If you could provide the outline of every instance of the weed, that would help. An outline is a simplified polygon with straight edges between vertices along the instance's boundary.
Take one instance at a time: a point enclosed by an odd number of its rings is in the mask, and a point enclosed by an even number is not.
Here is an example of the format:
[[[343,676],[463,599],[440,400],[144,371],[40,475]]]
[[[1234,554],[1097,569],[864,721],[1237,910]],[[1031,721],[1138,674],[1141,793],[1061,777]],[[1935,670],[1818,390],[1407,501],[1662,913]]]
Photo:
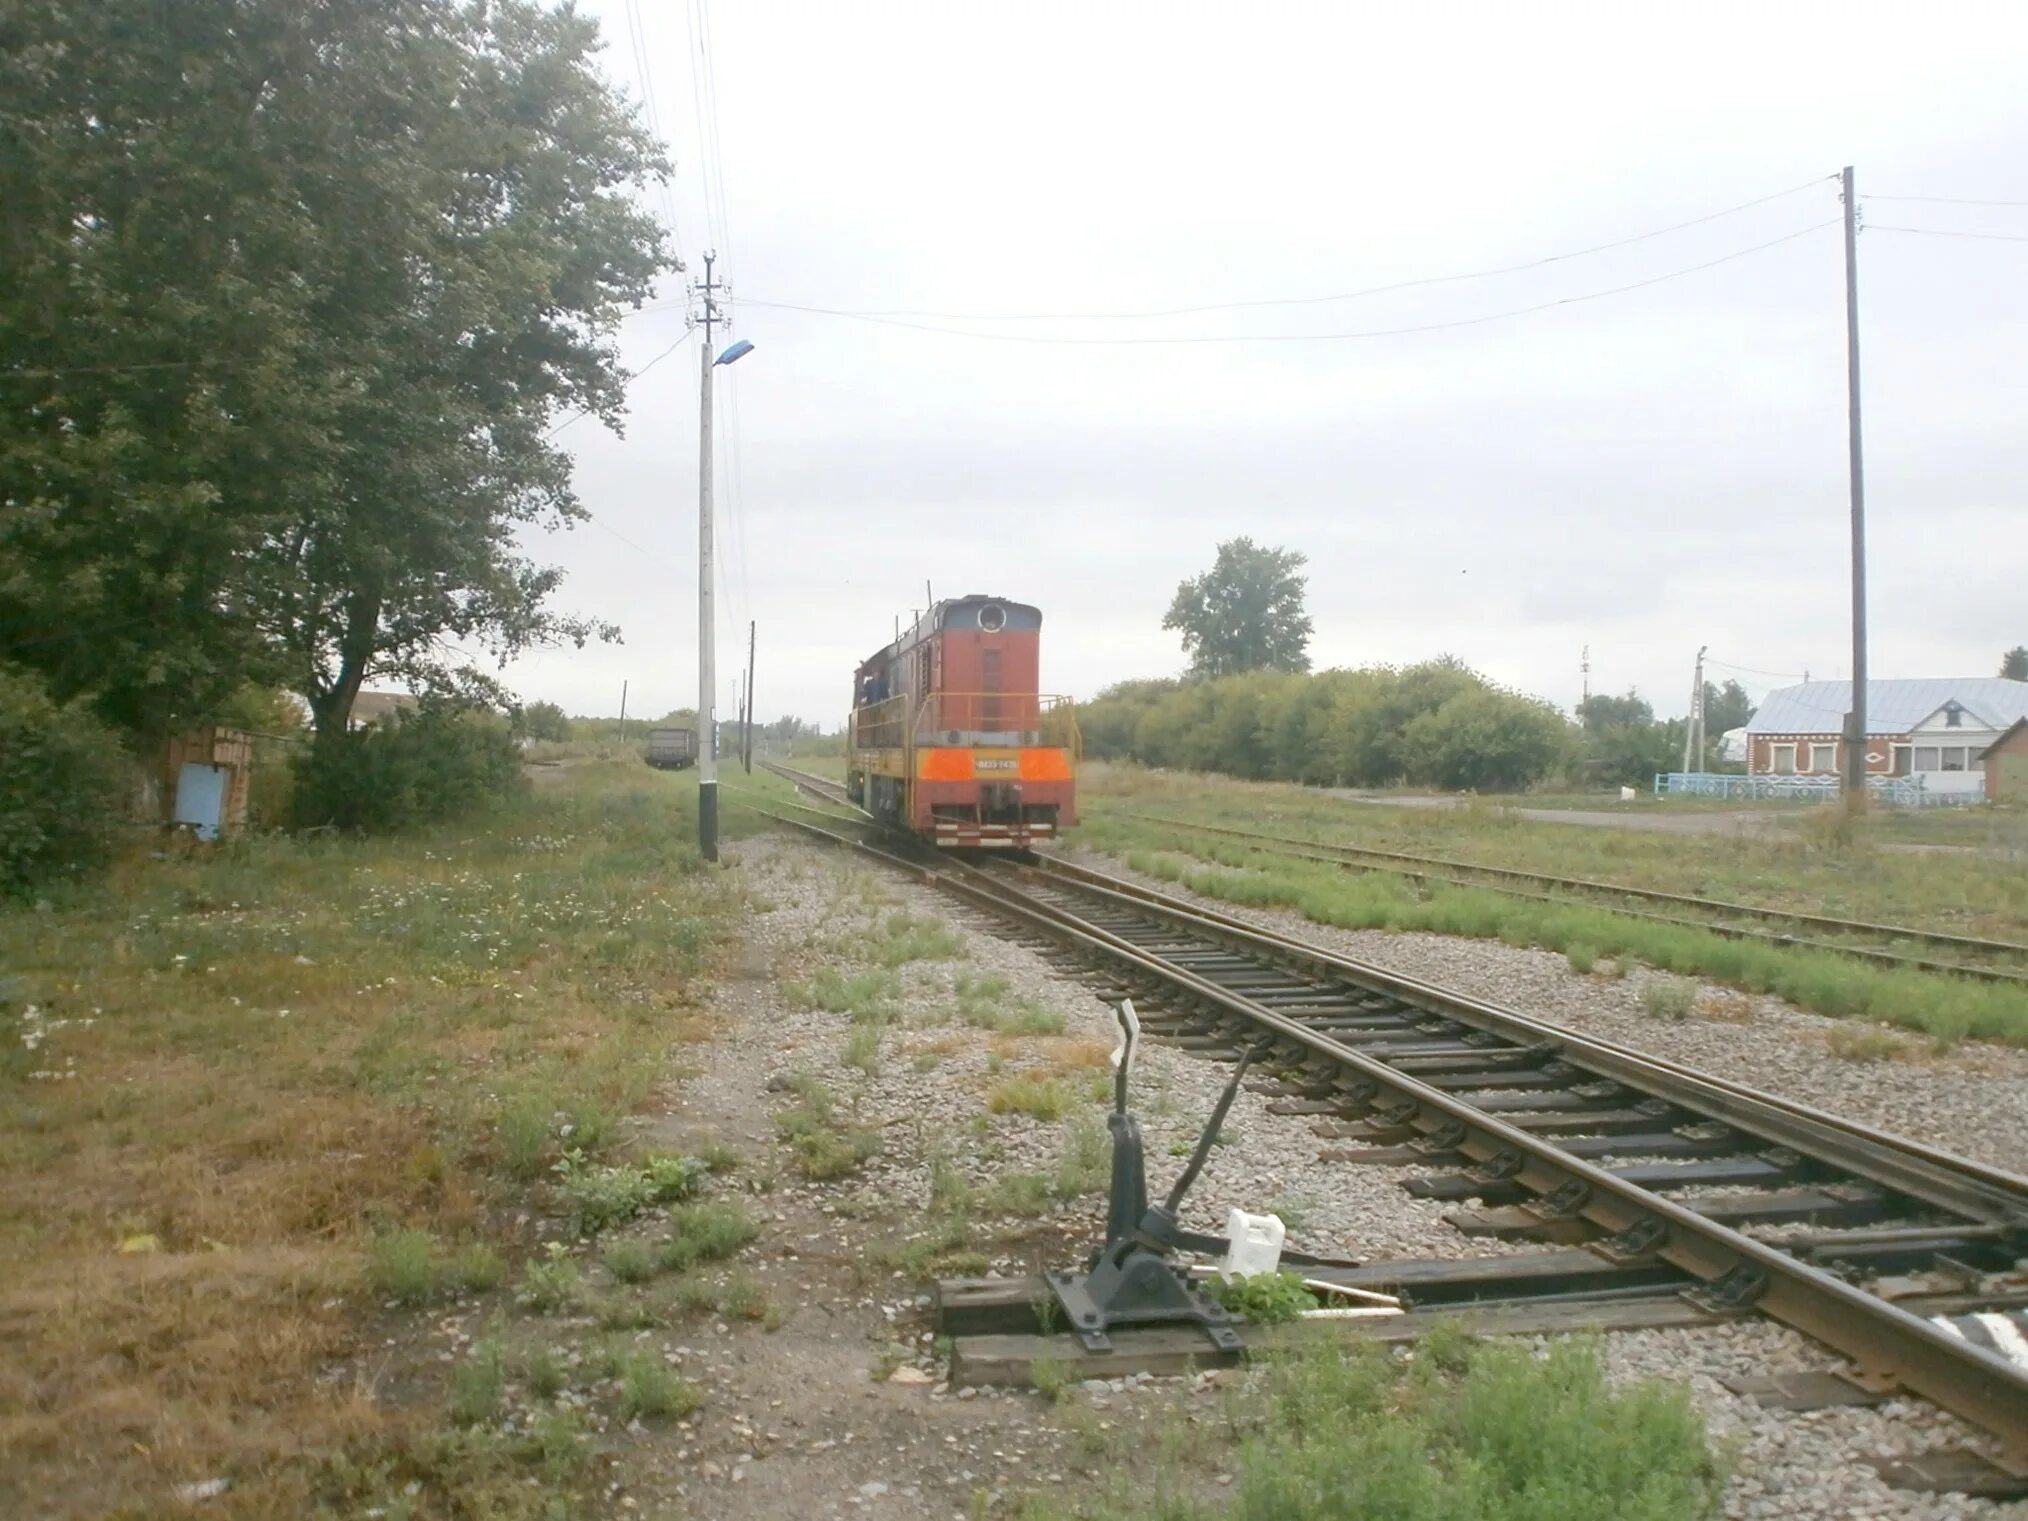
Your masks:
[[[917,1053],[911,1060],[911,1070],[918,1074],[925,1074],[934,1070],[941,1064],[943,1053],[935,1050],[926,1049]]]
[[[1068,1113],[1078,1102],[1076,1091],[1063,1079],[1041,1077],[1024,1071],[995,1085],[987,1094],[987,1109],[994,1114],[1020,1113],[1045,1122],[1053,1122]]]
[[[732,1201],[709,1201],[681,1208],[671,1215],[671,1233],[655,1248],[655,1265],[663,1271],[685,1271],[699,1264],[733,1256],[756,1236],[758,1228],[742,1206]]]
[[[784,1316],[761,1281],[749,1274],[736,1271],[714,1280],[696,1277],[686,1278],[676,1284],[673,1298],[677,1308],[689,1314],[709,1314],[760,1323],[770,1331],[783,1324]]]
[[[497,1125],[497,1134],[502,1166],[511,1178],[521,1182],[531,1181],[540,1176],[550,1162],[554,1136],[551,1106],[539,1097],[525,1096],[503,1110]]]
[[[1565,948],[1566,959],[1571,971],[1580,975],[1589,974],[1594,970],[1598,959],[1598,953],[1595,947],[1580,941],[1574,941]]]
[[[704,1163],[692,1157],[654,1156],[641,1165],[589,1165],[580,1151],[571,1150],[555,1165],[559,1198],[570,1208],[579,1235],[592,1235],[609,1226],[630,1220],[650,1205],[690,1197],[708,1170]]]
[[[713,1175],[735,1173],[741,1164],[741,1153],[724,1142],[710,1141],[699,1146],[693,1155]]]
[[[1064,1016],[1025,998],[1017,1001],[1010,1007],[1004,1002],[1011,986],[1004,976],[996,974],[960,974],[955,985],[959,1020],[968,1026],[1010,1036],[1062,1035],[1066,1024]]]
[[[637,1240],[620,1241],[607,1248],[603,1256],[604,1266],[616,1281],[627,1284],[637,1284],[645,1281],[653,1275],[657,1267],[656,1259],[647,1246]]]
[[[1267,1204],[1267,1212],[1280,1219],[1289,1232],[1299,1231],[1308,1220],[1318,1201],[1312,1196],[1307,1194],[1287,1194],[1276,1197]]]
[[[530,1309],[540,1314],[558,1314],[573,1308],[581,1301],[583,1292],[582,1274],[578,1264],[567,1256],[555,1256],[549,1260],[531,1265],[525,1273],[521,1297]]]
[[[703,1402],[702,1393],[697,1387],[675,1373],[654,1347],[641,1347],[629,1351],[620,1358],[617,1376],[621,1385],[617,1411],[621,1420],[646,1419],[680,1419],[694,1412]]]
[[[545,1345],[525,1351],[519,1361],[519,1375],[530,1393],[539,1399],[550,1399],[567,1387],[567,1380],[563,1366],[553,1349]]]
[[[490,1338],[476,1344],[468,1356],[453,1372],[447,1412],[454,1423],[461,1426],[471,1426],[495,1421],[501,1412],[506,1382],[505,1354],[499,1342]]]
[[[895,911],[886,921],[883,935],[872,945],[872,957],[882,966],[893,968],[916,960],[950,960],[961,953],[961,941],[942,921],[928,916],[912,915],[905,911]]]
[[[1052,1178],[1052,1192],[1058,1200],[1068,1201],[1105,1190],[1109,1183],[1111,1153],[1109,1133],[1093,1114],[1085,1113],[1074,1116],[1069,1127],[1063,1152],[1059,1156]]]
[[[880,1064],[881,1029],[874,1025],[865,1025],[853,1030],[841,1051],[841,1060],[845,1065],[857,1068],[870,1077],[876,1075]]]
[[[448,1266],[448,1278],[459,1290],[466,1293],[482,1293],[497,1287],[505,1278],[505,1264],[495,1250],[485,1243],[475,1242],[461,1247]]]
[[[1050,1179],[1042,1174],[1027,1172],[1001,1174],[987,1197],[987,1208],[994,1213],[1033,1218],[1047,1213],[1054,1201],[1054,1192]]]
[[[445,1286],[444,1264],[437,1243],[426,1230],[402,1229],[376,1237],[369,1251],[368,1282],[375,1293],[405,1307],[419,1306],[436,1297]]]
[[[1872,1062],[1907,1059],[1913,1051],[1911,1044],[1884,1027],[1873,1025],[1840,1025],[1826,1031],[1825,1044],[1830,1053],[1841,1060],[1856,1062]]]
[[[892,1021],[900,991],[899,983],[891,972],[869,971],[847,976],[828,966],[820,969],[809,981],[790,985],[785,992],[794,1006],[848,1015],[855,1023],[881,1025]]]
[[[1484,1521],[1702,1521],[1718,1514],[1724,1478],[1685,1388],[1657,1380],[1610,1385],[1594,1342],[1558,1339],[1544,1353],[1504,1343],[1435,1345],[1427,1338],[1408,1359],[1356,1339],[1313,1354],[1280,1357],[1232,1401],[1232,1420],[1245,1434],[1230,1492],[1217,1502],[1197,1498],[1182,1480],[1160,1481],[1080,1504],[1079,1514],[1093,1521],[1205,1521],[1226,1516],[1294,1521],[1332,1521],[1345,1516],[1384,1516],[1414,1521],[1466,1515]]]
[[[1680,979],[1650,981],[1642,990],[1642,1007],[1648,1017],[1679,1023],[1688,1018],[1695,1005],[1697,990],[1695,984]]]
[[[1212,1296],[1229,1311],[1244,1315],[1249,1322],[1258,1325],[1271,1325],[1294,1320],[1303,1312],[1317,1307],[1317,1300],[1297,1273],[1277,1272],[1211,1280],[1209,1290]]]
[[[1079,1381],[1074,1364],[1069,1359],[1037,1358],[1030,1363],[1030,1382],[1037,1392],[1050,1401],[1059,1404],[1067,1402],[1078,1387]]]
[[[878,1152],[881,1144],[879,1132],[863,1127],[833,1124],[836,1102],[822,1083],[811,1077],[798,1086],[803,1101],[775,1116],[778,1131],[791,1148],[800,1171],[813,1180],[826,1181],[851,1174]]]

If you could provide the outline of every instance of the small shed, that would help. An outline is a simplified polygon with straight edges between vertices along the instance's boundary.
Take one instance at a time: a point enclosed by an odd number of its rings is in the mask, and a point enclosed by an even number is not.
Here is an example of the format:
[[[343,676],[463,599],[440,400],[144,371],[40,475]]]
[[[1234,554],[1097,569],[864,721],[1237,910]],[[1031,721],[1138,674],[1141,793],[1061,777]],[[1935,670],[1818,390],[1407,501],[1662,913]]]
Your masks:
[[[246,826],[253,757],[253,734],[239,729],[211,726],[194,730],[170,740],[165,761],[165,781],[173,802],[172,823],[193,828],[199,839],[212,840],[240,832]]]
[[[1980,754],[1984,775],[1985,798],[1990,802],[2028,803],[2028,717],[2016,721]]]

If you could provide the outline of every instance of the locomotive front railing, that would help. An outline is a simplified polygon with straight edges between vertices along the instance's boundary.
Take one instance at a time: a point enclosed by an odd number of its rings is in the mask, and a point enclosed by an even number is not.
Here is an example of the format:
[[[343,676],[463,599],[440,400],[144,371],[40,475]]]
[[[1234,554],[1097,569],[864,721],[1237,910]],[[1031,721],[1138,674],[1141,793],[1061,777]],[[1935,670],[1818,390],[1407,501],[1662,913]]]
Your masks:
[[[907,694],[891,697],[854,709],[851,721],[852,745],[859,749],[912,749],[919,745],[1042,747],[1066,748],[1081,754],[1081,741],[1073,702],[1068,696],[1028,693],[945,693],[931,693],[912,703]]]

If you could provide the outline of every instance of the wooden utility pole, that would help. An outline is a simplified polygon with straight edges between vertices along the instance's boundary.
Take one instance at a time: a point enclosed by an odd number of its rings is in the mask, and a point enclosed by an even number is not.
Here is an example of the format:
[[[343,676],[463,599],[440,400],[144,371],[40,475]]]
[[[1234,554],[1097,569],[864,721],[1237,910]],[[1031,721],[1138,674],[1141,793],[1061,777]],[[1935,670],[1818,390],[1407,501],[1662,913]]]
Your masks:
[[[1847,165],[1841,175],[1845,264],[1845,301],[1848,397],[1848,446],[1850,501],[1852,628],[1852,700],[1846,719],[1844,781],[1847,808],[1862,812],[1867,804],[1867,656],[1863,463],[1856,251],[1858,224],[1853,168]]]
[[[753,686],[757,622],[750,620],[749,631],[749,658],[745,682],[745,699],[746,713],[742,739],[744,769],[747,774],[751,774],[752,766]]]

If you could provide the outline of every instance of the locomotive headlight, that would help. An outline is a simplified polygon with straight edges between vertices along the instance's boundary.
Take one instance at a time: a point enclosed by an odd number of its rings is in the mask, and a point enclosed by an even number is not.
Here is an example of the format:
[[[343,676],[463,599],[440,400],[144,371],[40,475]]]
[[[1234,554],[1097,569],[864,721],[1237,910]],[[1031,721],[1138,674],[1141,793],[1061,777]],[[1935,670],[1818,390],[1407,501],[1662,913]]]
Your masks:
[[[997,632],[1004,628],[1006,621],[1005,609],[996,604],[986,604],[979,609],[978,620],[980,628],[988,632]]]

